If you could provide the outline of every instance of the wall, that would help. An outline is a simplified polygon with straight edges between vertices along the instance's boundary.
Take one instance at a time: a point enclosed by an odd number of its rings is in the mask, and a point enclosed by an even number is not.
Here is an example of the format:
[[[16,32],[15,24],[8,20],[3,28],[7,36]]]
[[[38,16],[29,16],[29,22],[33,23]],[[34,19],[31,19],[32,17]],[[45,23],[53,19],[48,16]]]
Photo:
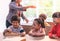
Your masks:
[[[8,6],[10,2],[10,0],[0,0],[0,32],[2,32],[5,28],[5,22],[7,14],[8,14],[9,8]]]

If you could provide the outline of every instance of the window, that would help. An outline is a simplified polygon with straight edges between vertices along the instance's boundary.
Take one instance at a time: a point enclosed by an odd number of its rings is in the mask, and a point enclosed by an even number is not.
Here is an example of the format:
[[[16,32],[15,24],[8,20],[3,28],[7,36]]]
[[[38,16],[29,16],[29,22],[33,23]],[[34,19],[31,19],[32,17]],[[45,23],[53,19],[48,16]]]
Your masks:
[[[33,18],[38,18],[39,16],[39,14],[43,13],[49,16],[46,17],[48,17],[47,20],[47,21],[51,21],[51,17],[53,12],[53,0],[23,0],[22,3],[23,6],[28,6],[33,5],[37,7],[35,9],[31,8],[27,9],[27,11],[23,13],[25,14],[25,15],[29,20],[31,22],[35,19]]]

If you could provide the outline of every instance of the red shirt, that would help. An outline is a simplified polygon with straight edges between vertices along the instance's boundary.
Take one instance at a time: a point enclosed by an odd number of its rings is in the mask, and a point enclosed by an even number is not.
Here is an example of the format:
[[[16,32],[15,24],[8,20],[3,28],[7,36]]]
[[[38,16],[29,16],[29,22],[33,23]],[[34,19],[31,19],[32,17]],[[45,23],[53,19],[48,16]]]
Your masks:
[[[49,37],[52,37],[53,34],[57,36],[58,37],[60,37],[60,24],[58,24],[54,26],[49,33]]]

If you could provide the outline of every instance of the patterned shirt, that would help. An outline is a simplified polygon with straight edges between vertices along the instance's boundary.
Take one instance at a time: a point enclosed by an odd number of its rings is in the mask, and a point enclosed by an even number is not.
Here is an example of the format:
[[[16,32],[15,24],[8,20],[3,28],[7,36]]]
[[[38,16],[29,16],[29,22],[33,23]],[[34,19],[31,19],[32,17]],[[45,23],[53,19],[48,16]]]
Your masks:
[[[19,26],[17,29],[12,26],[10,26],[7,28],[13,31],[11,32],[20,33],[24,32],[24,28],[23,30],[22,26]]]

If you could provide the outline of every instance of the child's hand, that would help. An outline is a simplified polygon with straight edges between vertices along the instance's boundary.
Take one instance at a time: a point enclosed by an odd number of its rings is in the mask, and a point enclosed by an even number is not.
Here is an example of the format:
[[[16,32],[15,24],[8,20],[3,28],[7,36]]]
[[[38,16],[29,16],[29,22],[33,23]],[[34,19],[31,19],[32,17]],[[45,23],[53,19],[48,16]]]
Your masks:
[[[6,29],[5,32],[7,32],[11,33],[13,31],[10,29]]]
[[[28,35],[32,35],[32,33],[28,33]]]
[[[55,35],[53,35],[53,38],[55,39],[59,38]]]
[[[27,34],[24,32],[19,34],[22,36],[20,37],[23,37]]]
[[[29,35],[36,35],[33,33],[29,32]]]

